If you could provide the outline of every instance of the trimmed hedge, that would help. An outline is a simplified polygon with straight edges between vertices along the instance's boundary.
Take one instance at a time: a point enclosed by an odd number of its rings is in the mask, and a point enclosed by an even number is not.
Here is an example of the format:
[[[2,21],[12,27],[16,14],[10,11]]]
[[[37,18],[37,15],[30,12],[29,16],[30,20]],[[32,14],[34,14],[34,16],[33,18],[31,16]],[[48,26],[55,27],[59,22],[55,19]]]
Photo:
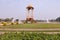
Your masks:
[[[16,33],[10,32],[12,33],[5,33],[1,35],[0,36],[0,40],[60,40],[60,34],[49,34],[37,32],[14,32]]]

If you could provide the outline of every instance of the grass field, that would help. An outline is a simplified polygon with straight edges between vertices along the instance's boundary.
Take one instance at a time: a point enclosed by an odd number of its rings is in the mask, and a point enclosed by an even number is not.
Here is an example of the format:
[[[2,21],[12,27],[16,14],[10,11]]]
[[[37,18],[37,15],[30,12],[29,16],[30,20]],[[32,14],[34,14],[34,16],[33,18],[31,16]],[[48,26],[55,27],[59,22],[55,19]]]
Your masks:
[[[39,28],[37,29],[42,28],[60,28],[60,24],[56,24],[50,23],[36,23],[34,24],[23,24],[11,25],[4,26],[0,26],[0,28],[32,28],[36,29]]]

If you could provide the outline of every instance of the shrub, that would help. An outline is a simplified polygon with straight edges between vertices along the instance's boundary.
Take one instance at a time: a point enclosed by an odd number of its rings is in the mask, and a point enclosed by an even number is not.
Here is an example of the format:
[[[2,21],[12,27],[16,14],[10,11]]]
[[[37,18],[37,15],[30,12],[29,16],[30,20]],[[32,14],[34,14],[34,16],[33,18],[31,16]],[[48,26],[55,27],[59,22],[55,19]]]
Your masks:
[[[3,26],[6,26],[7,24],[7,22],[2,22]]]
[[[5,33],[0,35],[0,40],[60,40],[60,34],[48,34],[37,32],[30,32],[32,33],[28,32],[22,32],[16,33],[18,32],[13,33],[15,32],[11,32],[9,33]]]
[[[11,24],[12,25],[14,25],[13,21]]]
[[[19,24],[17,21],[16,24]]]

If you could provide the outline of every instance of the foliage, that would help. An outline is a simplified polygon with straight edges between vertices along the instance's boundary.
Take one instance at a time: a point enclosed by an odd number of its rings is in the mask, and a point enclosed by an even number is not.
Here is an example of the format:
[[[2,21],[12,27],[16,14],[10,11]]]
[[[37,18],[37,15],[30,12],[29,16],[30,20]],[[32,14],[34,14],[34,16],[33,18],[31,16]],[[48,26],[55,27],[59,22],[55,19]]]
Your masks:
[[[49,34],[37,32],[14,32],[16,33],[10,32],[12,33],[7,33],[0,35],[0,40],[60,40],[60,34]]]
[[[19,22],[19,19],[16,19],[15,22]]]
[[[12,23],[11,21],[11,25],[14,25],[13,21]]]
[[[19,24],[17,21],[16,24]]]
[[[6,18],[4,19],[0,18],[0,22],[12,22],[13,18]]]
[[[16,19],[15,22],[17,24],[19,24],[19,19]]]
[[[56,18],[56,21],[59,22],[60,22],[60,17]]]
[[[2,22],[3,26],[6,26],[7,24],[7,22]]]

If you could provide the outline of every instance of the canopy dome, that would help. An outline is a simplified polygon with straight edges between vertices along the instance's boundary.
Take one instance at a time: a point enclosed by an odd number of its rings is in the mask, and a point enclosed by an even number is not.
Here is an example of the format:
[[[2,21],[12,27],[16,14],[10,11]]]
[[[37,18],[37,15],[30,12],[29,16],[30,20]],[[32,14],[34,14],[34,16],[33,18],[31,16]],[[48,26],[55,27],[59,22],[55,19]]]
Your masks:
[[[30,4],[26,7],[28,10],[33,9],[35,8]]]

